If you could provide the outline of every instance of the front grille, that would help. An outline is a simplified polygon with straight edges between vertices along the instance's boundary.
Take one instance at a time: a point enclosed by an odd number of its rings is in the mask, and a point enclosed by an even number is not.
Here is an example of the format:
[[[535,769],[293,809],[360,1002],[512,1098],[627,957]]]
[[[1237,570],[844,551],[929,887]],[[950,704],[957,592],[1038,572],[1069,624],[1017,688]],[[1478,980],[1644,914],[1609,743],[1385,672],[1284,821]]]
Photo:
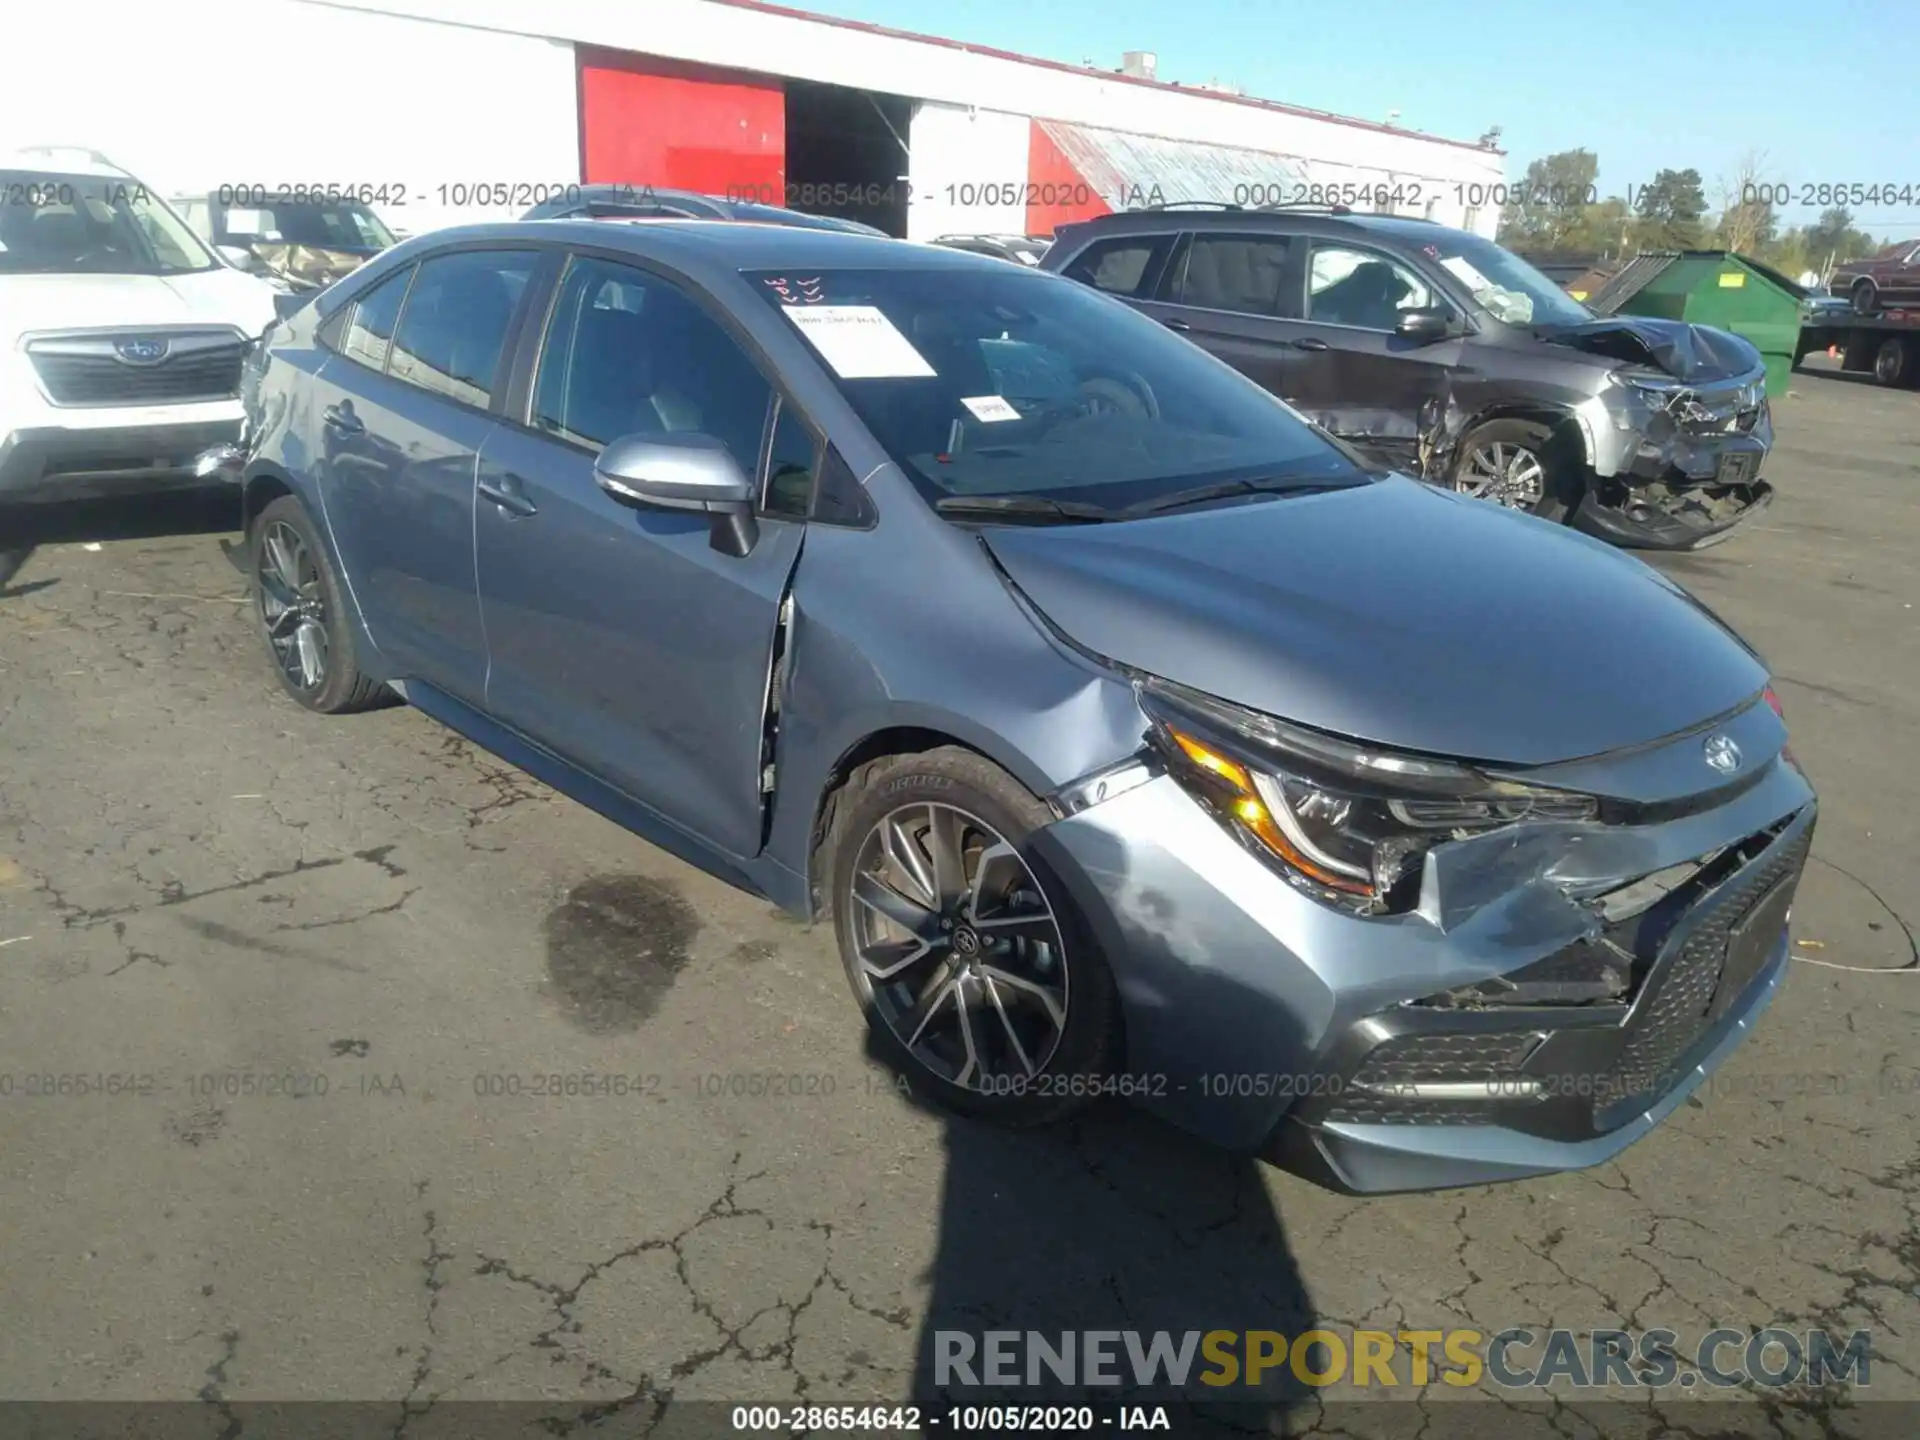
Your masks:
[[[34,346],[28,351],[45,391],[56,406],[135,405],[221,400],[237,396],[246,343],[237,339],[180,351],[150,366],[125,363],[113,354],[83,354]]]
[[[1326,1111],[1325,1120],[1338,1124],[1437,1125],[1482,1125],[1490,1123],[1484,1105],[1432,1100],[1391,1093],[1348,1091]]]
[[[1671,1069],[1703,1032],[1726,963],[1731,932],[1775,886],[1796,876],[1805,864],[1811,844],[1811,834],[1805,834],[1709,898],[1700,911],[1688,918],[1692,926],[1671,960],[1649,977],[1649,987],[1630,1023],[1622,1053],[1610,1079],[1609,1093],[1630,1099],[1663,1090],[1678,1078]]]
[[[1612,1131],[1681,1079],[1677,1066],[1764,969],[1763,944],[1770,953],[1811,846],[1811,826],[1783,844],[1784,824],[1706,858],[1691,875],[1647,908],[1608,923],[1601,943],[1580,942],[1492,985],[1463,987],[1375,1018],[1397,1030],[1365,1051],[1313,1119],[1341,1123],[1429,1125],[1497,1124],[1567,1139]]]
[[[1414,1124],[1485,1123],[1485,1105],[1511,1092],[1512,1083],[1520,1079],[1524,1062],[1547,1036],[1541,1031],[1481,1030],[1405,1034],[1377,1046],[1336,1096],[1325,1118],[1337,1123]],[[1460,1092],[1446,1099],[1417,1094],[1412,1086],[1458,1086]]]
[[[1406,1035],[1386,1042],[1371,1052],[1351,1083],[1359,1087],[1385,1090],[1416,1083],[1486,1083],[1515,1072],[1531,1051],[1545,1037],[1537,1031],[1442,1032]]]

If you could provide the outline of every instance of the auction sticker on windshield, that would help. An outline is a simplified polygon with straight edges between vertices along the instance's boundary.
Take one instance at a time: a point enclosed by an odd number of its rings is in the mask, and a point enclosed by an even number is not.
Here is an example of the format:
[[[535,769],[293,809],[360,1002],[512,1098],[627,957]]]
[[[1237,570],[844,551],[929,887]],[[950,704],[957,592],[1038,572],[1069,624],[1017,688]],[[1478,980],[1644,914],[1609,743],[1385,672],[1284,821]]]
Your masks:
[[[1022,418],[1020,413],[1010,402],[998,395],[977,397],[962,397],[961,402],[977,419],[983,422],[1015,421]]]
[[[1441,260],[1441,265],[1466,284],[1476,293],[1493,288],[1492,282],[1469,261],[1460,255]]]
[[[826,305],[781,309],[840,377],[846,379],[930,377],[937,373],[880,309],[869,305]]]

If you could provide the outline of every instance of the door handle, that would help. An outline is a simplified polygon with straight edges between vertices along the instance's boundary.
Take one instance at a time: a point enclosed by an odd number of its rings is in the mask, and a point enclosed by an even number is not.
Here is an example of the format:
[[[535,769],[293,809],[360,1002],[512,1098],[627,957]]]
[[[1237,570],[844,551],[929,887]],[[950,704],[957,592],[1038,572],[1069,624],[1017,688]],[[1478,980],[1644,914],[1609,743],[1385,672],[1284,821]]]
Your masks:
[[[517,475],[506,473],[490,479],[484,478],[477,482],[478,492],[507,514],[517,517],[529,517],[537,513],[537,508],[525,494],[524,482]]]
[[[1327,351],[1331,348],[1328,342],[1317,337],[1309,336],[1292,341],[1294,347],[1304,351],[1317,352]]]
[[[346,436],[358,436],[365,433],[365,425],[355,414],[350,403],[344,403],[327,407],[323,412],[323,424],[329,429]]]
[[[1165,318],[1161,321],[1168,329],[1180,332],[1186,332],[1191,330],[1191,326],[1188,322],[1175,318]]]

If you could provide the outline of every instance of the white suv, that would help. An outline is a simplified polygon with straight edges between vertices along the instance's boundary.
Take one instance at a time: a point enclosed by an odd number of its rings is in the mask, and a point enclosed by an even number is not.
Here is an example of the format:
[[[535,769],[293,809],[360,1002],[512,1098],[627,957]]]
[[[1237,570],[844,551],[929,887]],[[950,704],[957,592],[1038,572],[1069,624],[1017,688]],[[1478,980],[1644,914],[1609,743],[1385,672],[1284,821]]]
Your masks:
[[[273,288],[214,255],[152,191],[94,151],[46,147],[0,155],[0,509],[12,501],[65,499],[192,482],[196,456],[238,437],[243,412],[238,392],[242,364],[253,342],[277,318]]]

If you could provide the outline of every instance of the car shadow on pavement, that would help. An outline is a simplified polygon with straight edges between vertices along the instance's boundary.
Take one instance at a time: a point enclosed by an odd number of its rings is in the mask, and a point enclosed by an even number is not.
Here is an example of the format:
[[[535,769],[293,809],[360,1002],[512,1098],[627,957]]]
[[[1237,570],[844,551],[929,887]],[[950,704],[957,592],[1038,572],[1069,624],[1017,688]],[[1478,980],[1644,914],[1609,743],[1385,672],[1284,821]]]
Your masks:
[[[960,1406],[1163,1404],[1181,1408],[1188,1422],[1211,1418],[1233,1431],[1266,1432],[1309,1393],[1284,1363],[1265,1372],[1258,1384],[1211,1388],[1200,1377],[1221,1371],[1190,1336],[1235,1330],[1228,1351],[1244,1358],[1244,1331],[1272,1331],[1291,1338],[1313,1327],[1312,1306],[1256,1159],[1213,1148],[1114,1100],[1054,1127],[1018,1131],[933,1111],[945,1120],[945,1164],[937,1253],[917,1344],[914,1398],[924,1418]],[[1103,1330],[1111,1383],[1066,1385],[1038,1358],[1030,1338],[1037,1333],[1053,1353],[1070,1343],[1081,1366]],[[1127,1333],[1145,1356],[1157,1341],[1191,1356],[1184,1383],[1171,1387],[1162,1368],[1144,1385],[1136,1376]],[[1015,1332],[1003,1339],[1017,1384],[989,1384],[993,1332]],[[952,1363],[970,1350],[970,1368]]]
[[[1180,1411],[1180,1433],[1285,1433],[1293,1413],[1316,1405],[1319,1393],[1293,1371],[1296,1358],[1307,1374],[1323,1374],[1329,1357],[1317,1345],[1298,1358],[1288,1342],[1316,1327],[1312,1303],[1258,1159],[1208,1144],[1119,1099],[1105,1099],[1054,1127],[1018,1130],[960,1118],[915,1099],[945,1122],[945,1162],[937,1252],[916,1351],[915,1402],[943,1418],[951,1405],[1167,1405]],[[1204,1035],[1224,1015],[1272,1012],[1269,998],[1250,996],[1228,968],[1207,965],[1183,904],[1206,896],[1173,896],[1135,872],[1132,847],[1098,831],[1082,831],[1077,866],[1066,865],[1057,837],[1042,828],[1022,847],[1038,873],[1050,874],[1085,916],[1114,895],[1128,914],[1101,928],[1107,946],[1127,945],[1134,982],[1151,1008],[1159,977],[1185,973],[1177,1002],[1194,1032]],[[989,1379],[986,1334],[1016,1331],[1017,1385]],[[1055,1355],[1072,1336],[1082,1384],[1055,1382],[1031,1341],[1035,1333]],[[1089,1385],[1087,1346],[1101,1330],[1113,1363]],[[1265,1331],[1266,1366],[1251,1383],[1246,1373],[1250,1331]],[[1151,1364],[1156,1341],[1188,1359],[1179,1380]],[[1276,1016],[1273,1053],[1299,1052],[1303,1041]],[[969,1339],[975,1352],[972,1384],[950,1361]],[[885,1066],[885,1050],[870,1037],[868,1054]],[[1196,1068],[1213,1062],[1203,1049],[1189,1057]],[[1143,1054],[1133,1054],[1126,1068],[1140,1070]]]
[[[13,583],[41,547],[182,535],[221,534],[239,529],[240,500],[234,487],[224,486],[119,497],[0,506],[0,599],[18,597],[59,584],[59,576],[36,575],[30,580]]]

